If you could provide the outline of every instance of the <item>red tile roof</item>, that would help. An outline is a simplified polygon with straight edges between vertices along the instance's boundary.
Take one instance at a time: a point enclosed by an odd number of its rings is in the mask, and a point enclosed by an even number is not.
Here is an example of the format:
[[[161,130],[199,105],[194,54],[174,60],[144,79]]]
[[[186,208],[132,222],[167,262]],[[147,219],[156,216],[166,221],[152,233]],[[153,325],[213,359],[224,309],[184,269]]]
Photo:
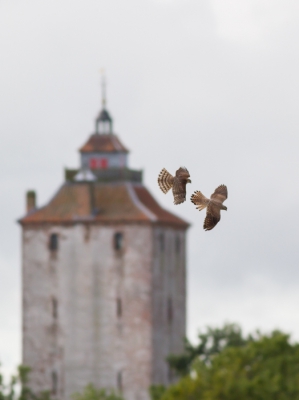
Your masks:
[[[123,152],[128,153],[128,149],[122,144],[116,135],[112,134],[94,134],[89,137],[87,142],[80,148],[80,152],[86,153],[93,152]]]
[[[56,223],[58,224],[82,222],[109,223],[117,222],[132,223],[137,222],[142,223],[159,224],[175,226],[186,229],[189,225],[186,221],[163,209],[159,205],[149,192],[144,186],[127,182],[111,184],[87,183],[65,183],[47,205],[34,211],[29,213],[19,221],[22,224]]]
[[[143,204],[156,216],[158,221],[161,222],[169,223],[169,222],[182,224],[188,226],[190,225],[187,222],[162,208],[150,193],[145,187],[140,185],[136,186],[134,186],[134,190],[140,201]]]

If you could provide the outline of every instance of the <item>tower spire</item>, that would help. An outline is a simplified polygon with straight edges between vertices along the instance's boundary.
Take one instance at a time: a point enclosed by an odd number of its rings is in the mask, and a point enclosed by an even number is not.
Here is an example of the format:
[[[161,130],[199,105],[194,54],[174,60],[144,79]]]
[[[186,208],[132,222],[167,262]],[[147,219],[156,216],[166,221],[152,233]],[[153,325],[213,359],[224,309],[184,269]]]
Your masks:
[[[97,134],[101,134],[101,133],[105,134],[112,133],[112,119],[110,115],[106,109],[106,81],[105,72],[103,68],[102,67],[100,71],[101,73],[101,78],[102,100],[102,109],[98,115],[95,122],[95,133]]]
[[[106,82],[105,71],[102,67],[101,71],[102,79],[101,83],[102,89],[102,107],[105,108],[106,104]]]

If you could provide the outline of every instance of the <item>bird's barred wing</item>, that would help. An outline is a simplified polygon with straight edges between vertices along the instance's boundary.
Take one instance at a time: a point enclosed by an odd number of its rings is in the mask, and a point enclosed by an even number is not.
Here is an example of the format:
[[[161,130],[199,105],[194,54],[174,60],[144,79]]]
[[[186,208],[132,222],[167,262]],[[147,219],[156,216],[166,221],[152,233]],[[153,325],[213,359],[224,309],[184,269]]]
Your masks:
[[[191,201],[196,207],[199,211],[203,210],[209,203],[209,199],[208,199],[199,191],[195,191],[191,196]]]
[[[173,189],[174,203],[175,205],[183,203],[186,199],[186,186],[188,182],[191,182],[189,178],[190,178],[190,175],[188,171],[185,167],[180,167],[176,172],[176,174],[174,178],[173,187],[172,191]]]
[[[227,199],[228,195],[227,187],[224,185],[220,185],[220,186],[216,188],[214,192],[211,196],[211,199],[215,200],[221,204]]]
[[[213,229],[217,224],[220,220],[220,208],[215,205],[212,203],[210,203],[207,208],[206,218],[205,219],[203,228],[207,231]]]
[[[164,167],[159,174],[158,179],[158,184],[163,193],[166,194],[170,189],[173,186],[174,178]]]
[[[186,187],[187,181],[186,179],[182,179],[175,177],[174,179],[172,191],[173,191],[174,200],[174,204],[177,205],[183,203],[186,199]]]

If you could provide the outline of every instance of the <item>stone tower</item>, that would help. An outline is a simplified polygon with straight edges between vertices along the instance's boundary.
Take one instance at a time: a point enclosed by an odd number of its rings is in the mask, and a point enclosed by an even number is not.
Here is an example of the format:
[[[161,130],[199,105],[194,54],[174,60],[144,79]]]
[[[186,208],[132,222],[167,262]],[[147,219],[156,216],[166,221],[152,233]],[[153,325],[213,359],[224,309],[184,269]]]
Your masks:
[[[183,349],[186,319],[186,231],[189,224],[159,206],[142,182],[142,171],[128,169],[128,151],[112,130],[112,120],[104,105],[96,120],[95,132],[80,149],[81,163],[79,170],[65,170],[65,181],[47,205],[37,208],[34,191],[27,192],[27,214],[19,221],[22,227],[23,339],[23,364],[32,367],[31,386],[35,392],[50,390],[57,399],[69,399],[71,394],[82,389],[91,382],[98,387],[110,388],[122,393],[126,400],[149,400],[148,389],[151,384],[168,384],[173,380],[165,358],[170,354],[180,353]]]

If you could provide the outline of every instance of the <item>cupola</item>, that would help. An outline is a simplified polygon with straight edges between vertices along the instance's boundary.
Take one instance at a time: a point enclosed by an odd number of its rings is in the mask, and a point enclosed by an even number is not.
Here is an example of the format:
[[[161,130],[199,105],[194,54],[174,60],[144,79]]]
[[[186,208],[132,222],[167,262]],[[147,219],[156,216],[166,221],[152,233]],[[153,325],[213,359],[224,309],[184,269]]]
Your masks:
[[[112,134],[113,128],[112,130],[113,124],[113,122],[111,117],[108,111],[104,108],[103,108],[96,119],[95,129],[96,127],[95,133],[98,134]]]
[[[65,169],[66,181],[93,181],[93,180],[109,182],[110,181],[121,181],[142,182],[142,171],[131,170],[128,166],[128,149],[122,143],[118,137],[113,131],[113,120],[106,107],[106,92],[105,81],[103,81],[102,92],[102,108],[95,120],[95,131],[80,149],[80,166],[78,170],[73,170]]]

